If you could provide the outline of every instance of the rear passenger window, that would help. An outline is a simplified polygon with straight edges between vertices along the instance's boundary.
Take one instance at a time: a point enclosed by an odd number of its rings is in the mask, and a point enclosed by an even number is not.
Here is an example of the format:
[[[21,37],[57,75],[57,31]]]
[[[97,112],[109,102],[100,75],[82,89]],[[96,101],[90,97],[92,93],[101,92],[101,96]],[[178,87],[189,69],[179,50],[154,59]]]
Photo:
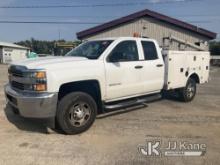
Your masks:
[[[149,41],[141,41],[144,53],[145,59],[146,60],[153,60],[158,59],[157,51],[154,43]]]

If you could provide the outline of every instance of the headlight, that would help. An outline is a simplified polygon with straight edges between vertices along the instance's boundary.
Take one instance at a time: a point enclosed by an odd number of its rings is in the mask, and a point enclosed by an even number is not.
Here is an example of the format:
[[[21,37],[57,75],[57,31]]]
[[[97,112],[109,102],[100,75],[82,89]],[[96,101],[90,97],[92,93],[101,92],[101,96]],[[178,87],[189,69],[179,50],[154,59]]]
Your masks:
[[[46,71],[43,69],[29,69],[24,66],[11,65],[8,70],[9,78],[9,82],[12,87],[23,91],[30,91],[43,92],[47,90],[47,78]]]
[[[42,79],[45,78],[46,78],[46,72],[44,71],[30,71],[26,72],[26,73],[24,77],[35,78],[41,79],[42,77]]]
[[[36,72],[36,75],[35,73],[36,78],[46,78],[46,72],[44,71],[39,71],[41,72]]]
[[[46,91],[47,89],[47,85],[45,84],[38,84],[34,85],[34,90],[37,91]]]
[[[31,90],[36,91],[43,92],[41,91],[46,91],[47,89],[47,85],[46,72],[44,71],[30,71],[28,72],[27,72],[25,77],[30,78],[32,83],[30,84]]]

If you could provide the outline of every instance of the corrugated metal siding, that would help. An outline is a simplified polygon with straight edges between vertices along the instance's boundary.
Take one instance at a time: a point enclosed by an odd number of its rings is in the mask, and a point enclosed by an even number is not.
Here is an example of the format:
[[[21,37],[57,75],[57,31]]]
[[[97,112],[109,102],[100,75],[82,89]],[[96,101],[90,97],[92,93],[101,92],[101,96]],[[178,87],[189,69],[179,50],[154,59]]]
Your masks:
[[[145,17],[129,23],[121,25],[111,29],[86,38],[85,39],[87,40],[100,38],[111,37],[120,37],[118,36],[124,37],[129,36],[133,36],[134,32],[136,32],[141,33],[143,37],[144,36],[151,38],[156,39],[160,45],[161,47],[163,44],[163,38],[172,35],[182,40],[185,40],[189,42],[193,43],[201,41],[209,41],[209,39],[197,34],[178,27],[174,26],[170,24],[159,21],[158,20],[147,17]],[[176,42],[172,42],[170,48],[172,50],[179,50],[179,44]],[[201,47],[205,49],[206,50],[208,50],[208,46],[204,45],[206,44],[201,44]],[[188,47],[184,50],[194,50],[193,48],[189,47]]]

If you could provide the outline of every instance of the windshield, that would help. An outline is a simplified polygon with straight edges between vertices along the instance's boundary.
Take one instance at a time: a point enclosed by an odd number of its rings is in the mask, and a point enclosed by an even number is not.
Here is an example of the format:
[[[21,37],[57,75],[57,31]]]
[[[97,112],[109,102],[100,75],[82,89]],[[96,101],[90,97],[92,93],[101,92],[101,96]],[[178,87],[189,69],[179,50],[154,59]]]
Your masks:
[[[85,57],[89,59],[98,59],[99,57],[113,41],[114,40],[102,40],[98,41],[89,41],[83,44],[82,44],[76,48],[72,50],[68,53],[67,52],[66,56],[72,56]]]

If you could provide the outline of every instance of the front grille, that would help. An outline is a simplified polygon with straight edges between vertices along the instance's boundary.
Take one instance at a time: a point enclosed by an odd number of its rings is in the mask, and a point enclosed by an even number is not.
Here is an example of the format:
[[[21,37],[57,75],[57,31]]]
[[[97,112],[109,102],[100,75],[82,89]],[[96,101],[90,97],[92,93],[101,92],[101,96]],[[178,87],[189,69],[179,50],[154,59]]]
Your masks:
[[[14,89],[15,88],[22,90],[26,89],[25,88],[25,85],[21,83],[13,81],[12,80],[11,85]]]
[[[23,74],[21,73],[11,73],[12,76],[21,77],[23,77]]]
[[[9,75],[9,81],[11,85],[13,88],[21,90],[25,90],[25,85],[19,82],[15,81],[14,80],[10,78],[10,77],[14,78],[12,77],[24,77],[25,70],[27,70],[26,67],[22,66],[13,65],[9,67],[8,71]]]
[[[11,76],[19,77],[23,77],[23,72],[20,70],[12,70],[14,71],[10,71],[9,74],[13,75]]]
[[[10,68],[8,69],[8,73],[13,76],[20,77],[24,77],[24,73],[26,69],[27,68],[23,66],[19,66],[14,65],[10,66]]]

